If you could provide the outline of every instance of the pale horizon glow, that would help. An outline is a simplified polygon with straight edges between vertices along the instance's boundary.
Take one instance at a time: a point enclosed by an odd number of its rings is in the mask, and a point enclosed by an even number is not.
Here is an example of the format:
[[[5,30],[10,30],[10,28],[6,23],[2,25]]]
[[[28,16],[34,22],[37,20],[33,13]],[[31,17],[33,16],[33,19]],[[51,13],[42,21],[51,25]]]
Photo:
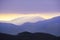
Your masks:
[[[45,19],[49,19],[57,16],[60,16],[60,13],[50,13],[52,14],[48,13],[43,13],[39,14],[41,13],[37,13],[33,14],[35,13],[27,14],[20,14],[14,13],[11,13],[7,14],[0,14],[0,21],[10,21],[17,18],[22,17],[31,17],[36,16],[41,17]]]

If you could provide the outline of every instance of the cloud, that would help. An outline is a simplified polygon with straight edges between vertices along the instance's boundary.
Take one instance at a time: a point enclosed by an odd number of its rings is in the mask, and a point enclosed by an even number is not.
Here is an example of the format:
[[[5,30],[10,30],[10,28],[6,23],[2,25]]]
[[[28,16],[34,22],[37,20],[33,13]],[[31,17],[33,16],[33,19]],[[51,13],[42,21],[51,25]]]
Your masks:
[[[44,18],[37,16],[25,16],[23,17],[19,17],[12,20],[10,22],[14,24],[19,25],[23,24],[27,22],[35,23],[36,22],[46,20]]]

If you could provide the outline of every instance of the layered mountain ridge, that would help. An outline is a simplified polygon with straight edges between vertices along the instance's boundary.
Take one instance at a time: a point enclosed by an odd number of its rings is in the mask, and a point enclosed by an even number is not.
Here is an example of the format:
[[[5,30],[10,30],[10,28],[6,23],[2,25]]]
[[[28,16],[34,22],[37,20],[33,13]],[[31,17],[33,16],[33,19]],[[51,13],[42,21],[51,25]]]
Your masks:
[[[27,22],[21,25],[15,25],[13,24],[11,25],[11,23],[0,23],[0,32],[4,32],[4,33],[17,34],[17,33],[24,32],[24,31],[32,32],[33,34],[34,32],[44,32],[44,33],[50,33],[50,34],[53,34],[53,35],[60,36],[60,16],[57,17],[55,17],[51,19],[45,20],[44,21],[39,21],[34,23]],[[9,31],[8,30],[9,30]],[[9,32],[10,31],[10,32]]]

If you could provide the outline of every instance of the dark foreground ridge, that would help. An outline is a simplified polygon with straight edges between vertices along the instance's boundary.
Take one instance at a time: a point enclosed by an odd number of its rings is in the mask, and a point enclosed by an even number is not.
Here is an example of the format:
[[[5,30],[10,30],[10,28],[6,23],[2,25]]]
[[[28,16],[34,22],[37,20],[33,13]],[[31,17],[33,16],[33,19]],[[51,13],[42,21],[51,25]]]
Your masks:
[[[12,35],[1,33],[0,34],[0,40],[59,40],[60,38],[60,37],[57,37],[53,35],[45,33],[35,33],[25,32],[21,32],[23,33],[19,33],[18,35]]]

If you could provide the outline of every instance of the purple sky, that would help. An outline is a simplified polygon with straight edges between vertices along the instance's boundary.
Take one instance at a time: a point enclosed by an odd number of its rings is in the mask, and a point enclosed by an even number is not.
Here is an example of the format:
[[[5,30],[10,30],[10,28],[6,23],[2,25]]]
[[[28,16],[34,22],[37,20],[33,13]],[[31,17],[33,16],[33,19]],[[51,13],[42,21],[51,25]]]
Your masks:
[[[59,4],[60,1],[58,0],[0,0],[0,13],[11,13],[9,12],[17,13],[27,13],[34,12],[32,13],[38,12],[36,13],[45,12],[59,12],[60,11],[59,6],[60,8],[60,2]]]

